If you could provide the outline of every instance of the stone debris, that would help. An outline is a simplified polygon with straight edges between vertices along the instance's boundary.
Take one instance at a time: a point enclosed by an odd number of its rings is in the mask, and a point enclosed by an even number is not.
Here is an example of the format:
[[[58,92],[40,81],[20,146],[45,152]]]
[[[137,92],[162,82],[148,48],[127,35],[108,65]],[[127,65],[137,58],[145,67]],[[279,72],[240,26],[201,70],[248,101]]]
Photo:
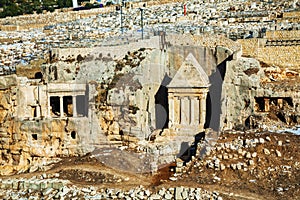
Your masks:
[[[279,150],[275,150],[277,156],[280,157],[282,156],[281,152]]]
[[[0,190],[1,198],[5,198],[32,199],[49,198],[64,199],[76,198],[93,199],[108,199],[112,198],[127,199],[151,199],[155,200],[162,199],[184,199],[191,198],[197,199],[199,198],[204,199],[208,199],[219,200],[223,198],[216,192],[212,192],[199,188],[178,187],[172,188],[161,188],[156,192],[152,192],[142,186],[136,187],[132,189],[128,190],[123,190],[110,188],[102,189],[98,189],[93,186],[89,186],[81,188],[70,184],[70,182],[63,180],[59,180],[53,181],[53,179],[45,179],[41,180],[33,177],[30,181],[27,179],[2,179],[0,186]],[[47,182],[52,182],[45,188],[41,188],[41,184]],[[16,188],[12,187],[15,183],[18,187]]]
[[[288,195],[291,193],[298,193],[297,183],[298,171],[300,167],[299,161],[295,162],[295,157],[300,156],[292,151],[298,151],[298,136],[294,135],[292,136],[297,140],[285,148],[278,145],[278,141],[284,139],[288,136],[272,133],[249,132],[241,133],[237,136],[230,131],[225,132],[227,133],[221,133],[218,141],[215,146],[210,147],[210,153],[204,157],[199,156],[203,149],[203,141],[198,142],[198,148],[196,152],[196,159],[184,164],[182,171],[188,171],[182,174],[177,179],[177,181],[183,180],[187,181],[196,179],[198,183],[219,185],[228,187],[239,188],[249,184],[254,187],[263,188],[271,193],[276,192],[280,193],[282,195]],[[259,142],[260,137],[267,138],[264,143]],[[218,155],[224,155],[226,151],[228,158],[224,160],[224,156],[219,157]],[[282,188],[287,188],[286,190],[277,189],[278,185]],[[242,180],[244,181],[240,184],[238,183]],[[251,144],[253,143],[257,144],[254,146]]]
[[[265,148],[264,150],[263,148],[263,151],[266,155],[270,155],[270,151],[269,150]]]
[[[247,172],[245,171],[252,170],[257,166],[257,164],[261,162],[261,155],[259,154],[264,154],[264,156],[272,156],[274,155],[278,157],[282,157],[282,153],[277,149],[273,150],[273,149],[269,150],[268,148],[262,148],[269,144],[262,142],[261,138],[255,138],[251,140],[249,139],[242,140],[241,137],[243,136],[239,136],[239,138],[234,140],[230,142],[222,143],[218,143],[211,149],[209,154],[207,154],[205,160],[192,166],[197,167],[205,166],[210,169],[218,171],[220,170],[223,171],[228,168],[228,169],[242,171]],[[184,168],[191,166],[187,162],[185,166],[180,165],[181,167],[181,171],[184,171]],[[200,152],[202,147],[202,143],[198,143],[198,147],[201,148],[196,152]],[[271,142],[271,137],[267,136],[265,141]],[[254,147],[263,149],[260,151],[262,152],[253,150]],[[277,141],[274,143],[279,146]],[[272,172],[276,169],[271,169]],[[229,162],[231,164],[225,164]],[[250,150],[251,148],[252,152]]]

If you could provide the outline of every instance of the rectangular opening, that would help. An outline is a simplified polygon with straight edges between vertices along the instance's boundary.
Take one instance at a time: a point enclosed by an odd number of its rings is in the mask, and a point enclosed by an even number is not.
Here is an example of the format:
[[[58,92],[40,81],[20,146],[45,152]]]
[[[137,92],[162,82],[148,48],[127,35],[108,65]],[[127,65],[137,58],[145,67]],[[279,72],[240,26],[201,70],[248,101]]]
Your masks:
[[[31,106],[32,110],[32,115],[35,119],[37,116],[37,106]]]
[[[63,106],[64,116],[71,117],[73,116],[73,109],[72,96],[64,96],[63,99]]]
[[[53,97],[50,97],[51,115],[53,117],[59,117],[60,115],[60,97],[56,96],[51,96]]]
[[[293,107],[293,102],[291,97],[255,97],[255,108],[254,110],[258,112],[268,112],[268,111],[276,109],[276,110],[280,109],[284,109],[283,110],[288,107]]]

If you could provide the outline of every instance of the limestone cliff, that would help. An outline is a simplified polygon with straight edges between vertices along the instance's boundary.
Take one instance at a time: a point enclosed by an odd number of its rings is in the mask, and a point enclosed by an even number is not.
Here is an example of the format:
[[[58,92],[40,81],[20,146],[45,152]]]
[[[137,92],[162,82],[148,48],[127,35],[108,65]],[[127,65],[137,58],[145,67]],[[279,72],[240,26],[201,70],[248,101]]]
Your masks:
[[[293,70],[277,68],[250,58],[241,57],[239,45],[223,37],[170,36],[164,39],[157,37],[126,45],[85,49],[76,53],[69,50],[58,52],[57,58],[47,64],[43,64],[39,70],[35,67],[28,69],[39,75],[26,77],[14,75],[0,76],[0,94],[1,174],[8,174],[45,169],[47,165],[63,157],[82,155],[107,145],[121,146],[125,145],[139,152],[148,152],[161,159],[156,162],[160,164],[174,161],[182,152],[182,145],[190,145],[196,134],[208,128],[218,131],[228,129],[267,128],[289,126],[298,124],[300,119],[298,113],[300,107],[299,90],[299,74]]]

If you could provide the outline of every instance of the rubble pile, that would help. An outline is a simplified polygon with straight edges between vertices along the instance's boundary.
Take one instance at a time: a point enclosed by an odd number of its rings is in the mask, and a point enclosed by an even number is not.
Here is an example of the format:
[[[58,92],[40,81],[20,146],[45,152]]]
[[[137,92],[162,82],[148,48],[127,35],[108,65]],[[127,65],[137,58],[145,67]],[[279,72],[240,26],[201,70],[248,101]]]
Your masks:
[[[279,134],[259,131],[255,132],[247,131],[248,132],[228,131],[219,136],[218,140],[214,146],[210,146],[198,144],[198,153],[203,152],[203,155],[199,154],[190,162],[183,166],[179,166],[183,172],[181,177],[177,175],[178,180],[193,180],[202,184],[217,185],[234,188],[246,188],[253,190],[259,187],[261,191],[256,191],[255,193],[263,192],[265,194],[269,193],[273,195],[278,195],[282,197],[287,196],[287,197],[298,196],[300,191],[298,185],[300,165],[299,160],[299,149],[298,144],[299,138],[297,135],[285,134]]]
[[[84,198],[85,199],[148,199],[152,200],[163,199],[185,199],[189,198],[194,199],[205,199],[222,200],[222,198],[217,191],[211,192],[201,188],[179,187],[173,187],[157,189],[157,191],[148,189],[141,185],[137,187],[127,190],[115,188],[97,188],[97,186],[92,186],[80,187],[73,185],[68,181],[56,178],[51,179],[35,176],[29,179],[1,179],[0,190],[0,198],[25,199],[35,199],[39,198],[56,199]]]

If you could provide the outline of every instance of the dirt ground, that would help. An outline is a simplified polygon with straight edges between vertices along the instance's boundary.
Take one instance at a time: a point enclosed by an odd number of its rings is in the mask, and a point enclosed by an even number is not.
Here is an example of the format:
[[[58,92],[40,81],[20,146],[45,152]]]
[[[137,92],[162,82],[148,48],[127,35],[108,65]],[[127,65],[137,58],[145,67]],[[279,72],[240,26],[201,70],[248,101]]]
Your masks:
[[[153,174],[148,173],[144,174],[139,174],[126,171],[120,171],[104,165],[96,158],[89,154],[82,157],[67,158],[58,163],[50,170],[45,173],[50,174],[59,174],[59,178],[70,180],[71,184],[83,187],[88,185],[92,185],[98,188],[118,188],[126,190],[142,185],[152,191],[156,191],[163,187],[165,188],[178,186],[199,187],[211,191],[218,191],[224,199],[300,199],[300,136],[285,133],[280,134],[276,133],[264,132],[266,133],[242,133],[238,134],[226,133],[222,133],[219,137],[216,146],[226,143],[230,143],[238,138],[243,139],[264,138],[269,137],[270,141],[246,149],[251,153],[256,152],[257,156],[253,159],[255,163],[247,171],[241,170],[234,170],[229,167],[222,170],[218,170],[207,167],[206,162],[213,157],[223,153],[216,150],[202,159],[198,158],[193,159],[185,168],[185,172],[181,173],[176,176],[177,180],[173,181],[168,178],[174,177],[174,168],[177,164],[173,163],[161,167],[157,173]],[[246,162],[245,156],[240,156],[235,159],[221,159],[225,166],[229,166],[235,162]],[[16,175],[12,177],[30,177],[34,175],[39,175],[46,172],[37,172],[30,174],[26,174]],[[236,154],[231,149],[225,150],[227,154]],[[267,156],[263,149],[268,149],[271,153]],[[280,157],[275,154],[276,150],[280,151],[282,155]],[[282,145],[278,146],[278,141],[282,141]]]

